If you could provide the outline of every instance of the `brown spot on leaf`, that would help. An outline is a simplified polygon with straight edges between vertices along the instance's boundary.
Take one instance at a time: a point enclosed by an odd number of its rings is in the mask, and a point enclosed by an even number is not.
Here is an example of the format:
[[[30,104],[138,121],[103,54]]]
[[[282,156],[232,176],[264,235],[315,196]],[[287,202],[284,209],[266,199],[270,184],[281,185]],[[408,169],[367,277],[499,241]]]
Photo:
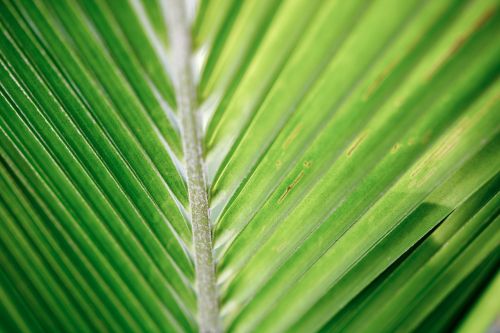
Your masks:
[[[355,142],[351,145],[347,152],[347,156],[351,156],[351,155],[353,152],[359,145],[363,140],[365,138],[366,134],[363,134],[357,138]]]
[[[368,88],[366,92],[362,97],[363,101],[365,101],[369,99],[377,89],[381,86],[382,82],[386,79],[394,68],[399,62],[399,58],[398,60],[391,63],[383,70],[381,74],[377,76],[375,80]]]
[[[300,131],[302,127],[301,125],[296,126],[294,129],[289,135],[283,144],[282,148],[285,149],[294,141]]]
[[[280,197],[277,202],[279,204],[281,204],[283,201],[294,187],[296,186],[304,175],[304,171],[301,171],[295,179],[289,184],[285,190],[285,191]]]
[[[471,37],[475,33],[490,20],[493,15],[497,9],[496,6],[492,6],[477,20],[470,30],[465,33],[457,39],[445,56],[438,63],[431,71],[425,80],[430,81],[434,76],[444,65],[450,58],[458,52]]]
[[[392,153],[394,153],[398,151],[401,146],[401,144],[399,143],[397,143],[393,145],[390,151]]]

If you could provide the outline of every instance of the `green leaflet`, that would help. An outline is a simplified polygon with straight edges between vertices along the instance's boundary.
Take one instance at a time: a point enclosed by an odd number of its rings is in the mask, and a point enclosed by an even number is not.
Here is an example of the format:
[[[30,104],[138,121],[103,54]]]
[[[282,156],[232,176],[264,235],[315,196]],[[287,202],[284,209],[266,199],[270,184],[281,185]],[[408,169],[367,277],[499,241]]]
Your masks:
[[[497,324],[496,323],[498,310],[498,303],[493,299],[498,292],[499,284],[499,278],[497,273],[490,285],[480,298],[458,329],[459,332],[471,332],[477,329],[486,330]]]
[[[432,332],[487,332],[500,314],[497,300],[499,251],[500,127],[500,3],[496,0],[456,0],[428,1],[254,0],[126,0],[120,3],[108,0],[2,0],[0,10],[0,331],[11,332]]]

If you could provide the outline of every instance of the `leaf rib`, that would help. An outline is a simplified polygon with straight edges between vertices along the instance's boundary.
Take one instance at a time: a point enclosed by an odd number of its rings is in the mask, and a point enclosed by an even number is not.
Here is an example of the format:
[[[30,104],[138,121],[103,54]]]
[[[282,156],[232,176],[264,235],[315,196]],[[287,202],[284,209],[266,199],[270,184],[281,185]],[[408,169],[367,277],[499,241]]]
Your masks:
[[[182,143],[184,152],[187,175],[188,194],[191,212],[192,231],[195,256],[196,287],[198,299],[198,322],[200,332],[207,333],[220,332],[217,294],[211,230],[209,220],[209,211],[206,178],[203,161],[201,129],[196,107],[196,90],[194,84],[192,68],[190,61],[192,53],[191,37],[185,10],[181,1],[171,0],[168,3],[168,10],[165,10],[172,48],[173,62],[175,71],[176,87],[176,97],[182,132]]]

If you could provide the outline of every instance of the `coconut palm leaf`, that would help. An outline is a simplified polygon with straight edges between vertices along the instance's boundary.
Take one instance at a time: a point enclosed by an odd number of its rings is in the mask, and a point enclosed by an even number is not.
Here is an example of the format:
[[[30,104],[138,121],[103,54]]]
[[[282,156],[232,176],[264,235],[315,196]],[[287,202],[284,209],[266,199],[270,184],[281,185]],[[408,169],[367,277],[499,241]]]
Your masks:
[[[6,332],[383,332],[443,331],[482,332],[493,328],[498,317],[498,265],[500,261],[500,42],[500,4],[497,0],[379,1],[299,0],[206,0],[194,1],[168,0],[1,0],[0,13],[0,328]]]

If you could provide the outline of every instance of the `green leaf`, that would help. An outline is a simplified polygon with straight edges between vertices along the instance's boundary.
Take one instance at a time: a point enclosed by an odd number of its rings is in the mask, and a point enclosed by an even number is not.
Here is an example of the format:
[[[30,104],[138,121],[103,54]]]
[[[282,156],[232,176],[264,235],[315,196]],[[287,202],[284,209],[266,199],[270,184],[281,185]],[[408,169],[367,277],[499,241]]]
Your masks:
[[[484,292],[479,299],[458,329],[459,332],[471,332],[477,329],[485,331],[492,328],[494,325],[498,325],[498,313],[500,313],[500,309],[498,303],[495,299],[496,295],[498,295],[498,291],[500,286],[500,281],[498,273],[497,273],[490,285]]]
[[[500,316],[497,298],[500,255],[500,43],[500,3],[496,0],[445,0],[439,1],[237,0],[127,0],[119,3],[108,0],[5,0],[0,2],[0,326],[1,332],[385,332],[442,331],[487,332]]]

